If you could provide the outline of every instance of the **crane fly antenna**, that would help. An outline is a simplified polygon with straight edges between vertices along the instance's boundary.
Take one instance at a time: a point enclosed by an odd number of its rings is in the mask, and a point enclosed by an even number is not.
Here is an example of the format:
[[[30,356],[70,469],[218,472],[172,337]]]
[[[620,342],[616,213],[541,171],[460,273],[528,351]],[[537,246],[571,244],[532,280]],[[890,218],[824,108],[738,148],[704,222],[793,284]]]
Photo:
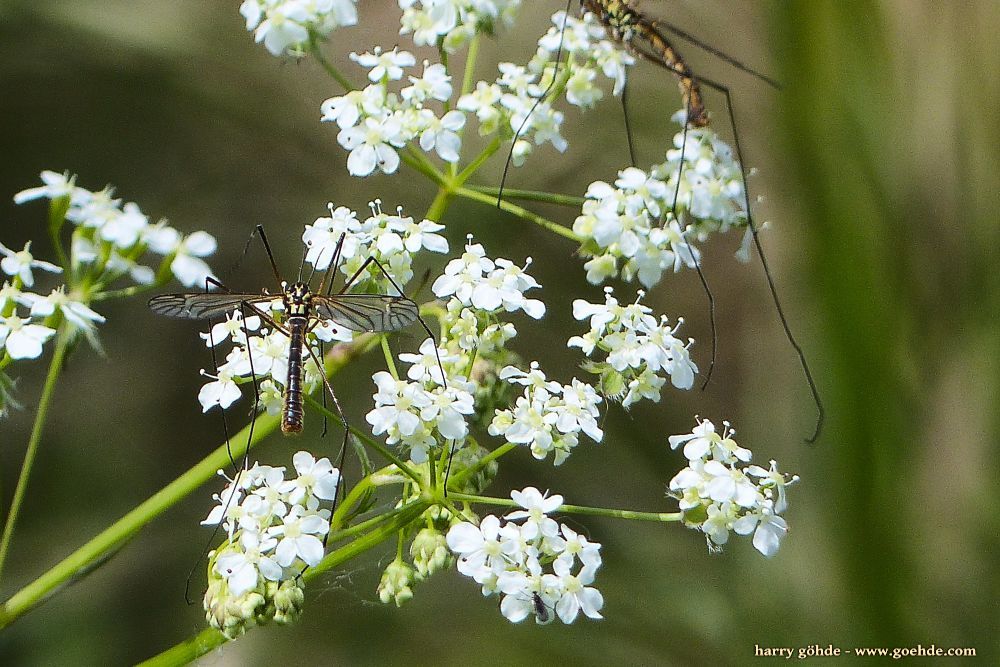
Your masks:
[[[503,197],[503,193],[516,144],[534,112],[537,108],[546,98],[554,86],[558,78],[566,31],[568,25],[570,8],[573,0],[567,0],[566,8],[564,13],[562,29],[560,35],[560,39],[556,54],[555,63],[552,79],[541,94],[536,100],[525,117],[520,124],[514,135],[504,168],[498,193],[497,208],[500,208]]]
[[[346,232],[342,232],[336,244],[333,255],[317,291],[321,295],[325,289],[328,295],[332,292],[332,288],[340,263],[342,255],[342,249],[346,239]]]
[[[815,443],[821,433],[825,417],[825,410],[820,395],[805,354],[792,332],[783,308],[760,240],[757,226],[752,217],[745,165],[736,122],[734,110],[729,89],[725,86],[709,79],[701,78],[698,79],[724,96],[734,139],[734,145],[744,186],[744,201],[747,213],[747,220],[756,251],[760,258],[770,293],[786,338],[794,349],[798,358],[817,410],[817,416],[813,434],[804,440],[810,444]]]
[[[275,261],[273,254],[262,225],[258,224],[256,227],[256,231],[261,240],[270,263],[276,281],[279,286],[283,282]]]

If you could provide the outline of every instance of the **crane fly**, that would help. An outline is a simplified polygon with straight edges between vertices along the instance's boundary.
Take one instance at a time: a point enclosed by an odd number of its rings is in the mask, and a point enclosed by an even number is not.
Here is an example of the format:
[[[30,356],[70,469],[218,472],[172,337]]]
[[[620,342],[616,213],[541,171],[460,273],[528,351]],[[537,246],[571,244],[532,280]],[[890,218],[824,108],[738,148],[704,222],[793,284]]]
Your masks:
[[[235,310],[241,311],[245,320],[248,313],[253,313],[289,338],[287,374],[284,385],[281,429],[286,435],[302,432],[304,419],[303,400],[303,348],[321,370],[322,380],[348,430],[347,422],[328,380],[322,373],[322,362],[306,343],[306,336],[325,319],[354,332],[393,332],[421,320],[417,304],[405,296],[375,257],[370,256],[337,293],[323,286],[331,284],[338,266],[345,235],[338,240],[333,259],[317,291],[312,290],[307,281],[288,282],[281,279],[263,229],[259,225],[257,229],[266,250],[281,291],[278,295],[265,292],[256,294],[233,292],[217,281],[209,279],[210,283],[224,291],[170,294],[154,297],[149,302],[150,309],[158,315],[190,320],[211,320],[230,314]],[[373,262],[401,294],[397,295],[346,293],[354,282]],[[280,298],[286,316],[282,323],[277,322],[261,306]]]
[[[746,218],[756,253],[760,257],[769,290],[785,336],[796,353],[817,410],[817,417],[813,434],[805,440],[811,444],[818,439],[824,421],[825,413],[819,392],[804,352],[794,336],[780,301],[766,257],[758,236],[758,228],[752,217],[749,190],[730,89],[723,84],[695,73],[664,33],[669,32],[776,89],[781,86],[774,80],[668,22],[648,16],[637,8],[635,0],[580,0],[581,10],[591,13],[604,28],[609,38],[628,52],[669,72],[677,79],[685,111],[679,165],[671,211],[674,220],[679,221],[677,208],[689,128],[709,128],[710,120],[702,92],[701,83],[724,96],[741,177]],[[717,343],[714,296],[688,238],[683,235],[708,301],[712,340],[711,359],[702,388],[707,386],[715,363]],[[625,117],[629,152],[632,164],[637,165],[626,109]],[[502,199],[504,187],[513,152],[513,145],[501,179],[498,207]],[[558,78],[554,75],[546,90],[540,95],[528,115],[547,97]],[[564,43],[561,36],[555,64],[558,72]],[[528,123],[526,119],[514,136],[515,143]],[[564,19],[562,30],[564,36],[568,20]],[[625,89],[622,90],[622,104],[626,104]],[[567,15],[572,0],[567,3]]]

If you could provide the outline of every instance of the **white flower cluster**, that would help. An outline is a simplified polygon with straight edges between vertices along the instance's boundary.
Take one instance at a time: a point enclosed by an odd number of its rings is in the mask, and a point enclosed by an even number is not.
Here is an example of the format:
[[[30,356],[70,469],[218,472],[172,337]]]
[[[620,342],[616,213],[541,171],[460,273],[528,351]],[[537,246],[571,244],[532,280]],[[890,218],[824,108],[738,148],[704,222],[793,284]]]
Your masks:
[[[451,163],[458,163],[461,144],[459,133],[466,121],[464,114],[456,110],[436,112],[426,105],[449,100],[452,94],[451,78],[443,64],[424,61],[422,77],[408,76],[410,84],[397,93],[389,90],[390,82],[402,79],[406,70],[417,63],[412,53],[396,49],[386,52],[377,47],[372,52],[359,55],[352,53],[351,59],[369,70],[368,78],[372,82],[366,88],[328,99],[321,104],[321,121],[337,123],[340,130],[337,140],[349,153],[347,164],[350,175],[365,177],[377,170],[390,175],[398,169],[400,158],[397,151],[415,139],[422,150],[436,153],[441,159]]]
[[[575,221],[573,231],[584,239],[583,253],[591,258],[585,264],[588,281],[596,285],[618,275],[629,282],[636,279],[646,287],[656,286],[667,268],[677,272],[683,267],[694,268],[701,256],[693,244],[693,240],[704,241],[714,232],[725,232],[732,227],[746,226],[747,218],[742,173],[730,147],[709,128],[688,128],[686,135],[679,131],[674,138],[674,148],[667,152],[665,162],[652,167],[649,172],[633,167],[622,170],[613,185],[602,181],[592,183],[588,188],[581,215]],[[748,228],[737,256],[746,261],[752,237]],[[682,110],[673,118],[683,124],[684,114]],[[672,217],[675,194],[678,219]]]
[[[176,279],[188,287],[204,287],[206,278],[213,274],[202,258],[215,252],[217,244],[212,236],[202,230],[185,236],[162,221],[154,223],[133,203],[114,198],[114,190],[109,187],[95,193],[75,185],[75,176],[45,170],[41,175],[43,186],[25,190],[15,195],[14,201],[19,204],[32,200],[44,198],[55,200],[66,197],[70,203],[64,218],[77,226],[71,249],[71,263],[74,270],[84,270],[93,277],[92,283],[107,285],[127,274],[138,284],[152,284],[158,273],[163,273],[163,266],[158,272],[137,262],[146,251],[164,257]]]
[[[500,75],[494,83],[478,82],[476,89],[458,99],[457,108],[477,115],[481,136],[499,132],[508,137],[521,132],[513,147],[512,161],[515,166],[521,166],[534,147],[550,143],[560,152],[566,151],[567,143],[559,131],[565,115],[553,107],[552,98],[541,100],[543,93],[564,93],[568,103],[581,108],[590,108],[605,95],[598,83],[598,72],[614,82],[614,94],[620,94],[625,82],[625,67],[634,63],[634,59],[607,39],[604,30],[589,13],[582,19],[569,18],[563,10],[552,17],[554,25],[538,42],[538,50],[526,67],[507,62],[499,64]]]
[[[435,366],[431,373],[424,374],[428,367],[421,356],[433,356],[434,341],[428,338],[421,347],[422,355],[406,355],[422,359],[409,370],[420,369],[416,374],[421,380],[396,380],[388,371],[377,372],[373,377],[378,390],[374,397],[375,408],[366,415],[366,419],[373,429],[373,435],[385,435],[388,445],[400,444],[408,449],[411,462],[418,464],[427,462],[429,450],[441,440],[462,441],[469,432],[464,416],[474,413],[473,386],[457,377],[448,379],[448,386],[440,386],[433,378],[441,375]]]
[[[417,464],[425,462],[431,449],[447,442],[449,451],[462,451],[468,431],[467,420],[480,408],[492,415],[494,406],[476,406],[477,397],[484,391],[482,376],[474,371],[473,363],[493,365],[505,353],[504,345],[517,334],[513,324],[497,320],[499,313],[521,311],[537,319],[545,313],[543,302],[525,296],[526,291],[539,287],[537,281],[508,259],[489,259],[482,245],[473,243],[470,235],[462,256],[450,261],[431,287],[435,295],[448,301],[439,318],[443,334],[439,349],[431,338],[422,342],[418,354],[401,354],[399,360],[410,365],[403,380],[383,371],[373,376],[377,389],[374,399],[374,408],[365,416],[375,435],[385,435],[388,445],[400,444],[409,451],[410,460]],[[567,433],[573,431],[564,419]]]
[[[511,24],[522,0],[399,0],[399,6],[403,11],[400,34],[412,34],[416,46],[441,46],[447,52],[454,53],[478,33],[492,34],[497,23]]]
[[[735,432],[726,421],[721,435],[710,420],[701,420],[690,434],[670,436],[669,441],[672,450],[683,445],[683,452],[689,464],[669,482],[669,494],[678,499],[686,525],[702,530],[707,537],[710,549],[718,549],[727,543],[730,530],[741,536],[753,533],[753,546],[767,558],[775,555],[787,530],[787,522],[779,515],[787,509],[786,486],[798,481],[798,475],[788,478],[777,470],[776,462],[772,460],[768,469],[748,464],[752,457],[751,452],[737,444],[733,438]]]
[[[601,393],[607,396],[621,396],[623,406],[627,407],[644,398],[658,402],[661,388],[666,382],[665,375],[669,375],[672,383],[677,389],[690,389],[698,369],[690,357],[689,348],[693,340],[683,341],[675,336],[684,319],[679,318],[675,326],[669,326],[666,316],[654,317],[650,308],[639,303],[644,293],[640,290],[635,302],[622,306],[613,295],[613,288],[605,287],[605,304],[595,304],[579,299],[573,301],[573,314],[576,320],[589,320],[590,330],[582,336],[572,336],[568,342],[568,347],[578,347],[590,358],[596,350],[606,355],[602,361],[592,361],[587,366],[590,371],[600,376]]]
[[[312,36],[325,37],[336,28],[356,25],[358,20],[356,0],[244,0],[240,6],[239,11],[246,21],[246,29],[253,32],[257,43],[263,42],[268,51],[275,56],[301,54]]]
[[[57,331],[47,324],[54,324],[52,317],[57,313],[75,328],[88,334],[93,332],[95,322],[103,323],[106,319],[81,301],[66,293],[65,285],[55,288],[46,296],[20,290],[16,284],[23,281],[25,275],[30,275],[31,268],[42,268],[51,272],[53,265],[33,259],[29,251],[30,241],[21,252],[14,253],[0,243],[0,253],[6,255],[0,266],[6,273],[8,268],[15,277],[14,283],[6,281],[0,287],[0,349],[13,360],[38,358],[42,354],[43,346]],[[18,305],[29,308],[28,317],[19,317],[17,310]],[[4,403],[0,399],[0,410]]]
[[[374,256],[401,287],[413,277],[412,265],[413,255],[422,249],[440,253],[448,252],[448,241],[438,233],[444,226],[425,219],[418,223],[411,217],[404,216],[400,206],[394,216],[381,212],[381,200],[370,202],[371,216],[362,221],[358,219],[357,213],[346,207],[329,204],[330,216],[316,219],[314,223],[306,226],[302,239],[307,248],[306,260],[318,271],[326,270],[331,264],[338,242],[344,237],[340,258],[340,271],[347,277],[353,276],[369,256]],[[362,280],[371,280],[386,290],[391,286],[375,265],[371,265],[364,276],[358,276]]]
[[[543,301],[526,297],[524,292],[541,286],[525,271],[531,262],[530,257],[522,268],[507,259],[499,258],[494,261],[488,258],[482,245],[474,242],[469,234],[463,255],[446,264],[444,274],[437,278],[432,286],[433,293],[440,298],[448,298],[447,307],[448,315],[442,323],[448,339],[456,341],[459,349],[487,355],[505,345],[517,333],[513,325],[496,321],[495,315],[502,312],[510,313],[520,311],[535,319],[541,318],[546,311]]]
[[[604,435],[597,422],[600,415],[598,405],[603,401],[593,387],[574,378],[569,386],[548,380],[536,362],[532,362],[529,373],[509,365],[498,373],[501,380],[525,386],[524,391],[511,409],[498,410],[488,430],[491,435],[504,437],[508,442],[528,445],[535,459],[543,460],[550,452],[554,452],[554,465],[561,465],[578,443],[580,432],[584,433],[595,442],[600,442]]]
[[[229,636],[241,634],[248,624],[261,621],[257,616],[266,605],[269,591],[268,582],[282,582],[296,579],[305,567],[318,565],[324,554],[323,536],[329,531],[330,510],[320,508],[321,501],[332,501],[336,496],[341,475],[326,457],[317,461],[309,452],[301,451],[292,457],[297,476],[285,479],[285,468],[256,465],[239,473],[215,499],[217,504],[201,525],[221,526],[227,536],[227,541],[210,555],[209,588],[204,600],[209,622]]]
[[[456,523],[447,534],[447,545],[458,556],[457,569],[481,585],[484,596],[501,595],[500,612],[514,624],[534,614],[536,622],[541,624],[551,621],[554,613],[565,624],[574,622],[581,611],[589,618],[600,619],[604,596],[591,585],[602,562],[599,545],[548,516],[562,505],[562,495],[546,497],[532,486],[521,491],[513,490],[510,497],[522,508],[501,517],[487,515],[478,526],[469,522]],[[581,566],[574,574],[576,562]]]

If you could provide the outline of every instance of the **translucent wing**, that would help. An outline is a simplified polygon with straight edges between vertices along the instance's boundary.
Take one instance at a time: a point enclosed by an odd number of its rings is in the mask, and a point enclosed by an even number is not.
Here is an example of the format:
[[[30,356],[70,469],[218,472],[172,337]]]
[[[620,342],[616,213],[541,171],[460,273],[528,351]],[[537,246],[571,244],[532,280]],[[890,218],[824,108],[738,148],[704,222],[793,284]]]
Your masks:
[[[374,294],[341,294],[330,296],[314,295],[312,303],[313,315],[321,319],[329,319],[350,330],[360,332],[385,332],[394,331],[407,326],[417,320],[419,316],[417,304],[406,297]]]
[[[154,297],[148,303],[150,309],[156,314],[169,317],[199,320],[215,318],[220,318],[231,313],[242,303],[257,303],[281,298],[273,295],[231,293],[202,293],[169,294]]]

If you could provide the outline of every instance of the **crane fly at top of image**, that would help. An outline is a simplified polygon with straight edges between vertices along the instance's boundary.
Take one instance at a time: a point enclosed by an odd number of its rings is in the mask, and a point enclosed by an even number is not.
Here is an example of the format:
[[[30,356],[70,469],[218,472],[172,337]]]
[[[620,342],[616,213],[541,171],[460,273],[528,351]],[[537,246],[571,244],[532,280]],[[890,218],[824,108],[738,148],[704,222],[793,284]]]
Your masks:
[[[776,89],[781,86],[774,80],[668,22],[647,16],[637,8],[635,0],[580,0],[581,10],[592,14],[603,27],[609,38],[627,51],[670,72],[678,81],[684,107],[682,142],[675,190],[670,213],[680,225],[677,207],[681,181],[686,162],[685,153],[689,128],[708,128],[710,119],[701,90],[701,83],[724,96],[743,188],[743,196],[747,222],[784,334],[796,353],[817,410],[817,417],[813,434],[805,440],[810,443],[817,440],[822,429],[825,413],[818,389],[803,351],[792,332],[780,301],[766,257],[758,236],[758,228],[753,219],[745,166],[730,90],[723,84],[696,74],[664,34],[668,32]],[[702,388],[708,385],[716,361],[717,339],[714,297],[699,260],[685,234],[684,239],[703,288],[708,298],[712,344],[711,358]],[[497,203],[501,203],[507,176],[516,142],[527,125],[526,119],[517,131],[502,176]],[[631,166],[636,166],[635,152],[626,107],[625,122]],[[527,116],[547,97],[556,81],[555,74]],[[555,66],[559,67],[567,21],[563,25]],[[626,106],[626,88],[622,89],[622,105]],[[666,226],[669,220],[665,215],[661,223]],[[571,3],[566,4],[567,14]]]
[[[279,296],[265,291],[257,294],[233,292],[217,281],[209,279],[209,283],[225,291],[216,293],[203,292],[161,295],[149,300],[149,306],[154,313],[169,317],[198,320],[209,320],[227,315],[238,309],[243,313],[244,329],[247,312],[253,313],[289,338],[288,366],[283,399],[281,429],[284,434],[300,433],[303,427],[303,349],[320,368],[321,377],[345,427],[345,443],[349,430],[348,423],[330,384],[322,371],[322,362],[305,342],[305,336],[326,319],[354,332],[389,332],[398,330],[418,320],[426,327],[420,317],[416,303],[406,297],[375,257],[370,256],[337,293],[332,294],[332,280],[338,267],[344,236],[339,239],[330,265],[317,291],[313,292],[306,281],[287,282],[281,278],[262,227],[258,226],[257,231],[263,243],[281,291]],[[355,281],[373,262],[399,292],[398,296],[379,294],[346,294]],[[272,302],[280,297],[284,312],[284,321],[280,323],[258,305]]]

